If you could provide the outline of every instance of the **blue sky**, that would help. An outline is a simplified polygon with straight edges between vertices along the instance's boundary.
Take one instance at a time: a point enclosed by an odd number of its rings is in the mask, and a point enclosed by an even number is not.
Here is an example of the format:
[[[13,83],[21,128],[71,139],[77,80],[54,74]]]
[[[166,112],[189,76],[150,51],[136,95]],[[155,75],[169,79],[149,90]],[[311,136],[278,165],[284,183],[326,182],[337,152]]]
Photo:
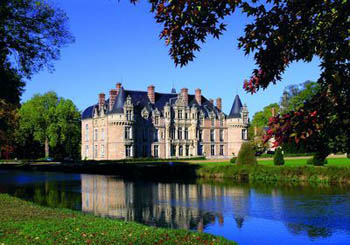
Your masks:
[[[60,96],[71,99],[77,106],[81,110],[97,102],[98,93],[103,92],[107,95],[110,89],[115,87],[116,83],[122,81],[124,88],[132,90],[146,90],[148,85],[153,84],[157,92],[170,92],[173,82],[177,91],[186,86],[192,94],[197,87],[202,88],[202,94],[208,98],[222,97],[224,112],[229,113],[234,97],[238,92],[243,102],[247,104],[251,116],[268,104],[279,101],[283,90],[288,85],[295,84],[310,80],[317,80],[320,73],[319,63],[316,59],[310,63],[296,63],[291,65],[283,76],[283,81],[253,95],[247,94],[242,88],[244,79],[249,78],[254,66],[253,56],[245,56],[243,51],[237,49],[237,38],[243,34],[244,25],[249,21],[239,13],[229,17],[225,21],[228,25],[227,30],[219,40],[209,38],[197,55],[196,59],[183,68],[176,68],[168,54],[168,48],[159,37],[161,26],[154,21],[149,5],[143,1],[136,5],[130,4],[128,0],[55,0],[60,7],[65,10],[69,18],[70,29],[75,37],[76,42],[63,49],[60,60],[55,62],[55,71],[50,73],[45,70],[33,76],[32,80],[28,81],[21,101],[26,101],[36,93],[44,93],[48,91],[55,91]]]

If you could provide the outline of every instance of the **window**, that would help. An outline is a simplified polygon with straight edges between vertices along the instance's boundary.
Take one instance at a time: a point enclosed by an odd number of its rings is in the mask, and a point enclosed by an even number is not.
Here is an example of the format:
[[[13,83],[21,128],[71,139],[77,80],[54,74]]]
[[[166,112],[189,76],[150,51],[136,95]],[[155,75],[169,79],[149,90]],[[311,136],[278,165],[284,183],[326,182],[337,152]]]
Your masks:
[[[185,119],[188,119],[188,113],[186,111],[185,115]]]
[[[98,154],[98,147],[99,146],[95,145],[94,150],[94,158],[97,158]]]
[[[185,139],[188,140],[188,128],[185,128]]]
[[[90,140],[89,139],[89,131],[88,124],[86,124],[85,138],[86,141]]]
[[[148,140],[147,139],[148,132],[147,128],[144,128],[143,133],[143,140],[144,142]]]
[[[200,157],[203,153],[203,146],[204,145],[200,144],[198,146],[198,154]]]
[[[158,157],[159,156],[158,149],[159,146],[158,145],[154,145],[154,157]]]
[[[154,132],[153,138],[154,142],[157,142],[158,140],[158,129],[155,129]]]
[[[175,139],[175,128],[172,127],[171,130],[171,139]]]
[[[176,149],[175,145],[171,145],[171,156],[175,156],[176,154]]]
[[[202,129],[199,129],[199,140],[202,141],[202,136],[203,134]]]
[[[159,116],[155,116],[155,117],[154,121],[155,125],[159,125]]]
[[[182,140],[182,129],[180,126],[178,129],[178,139],[181,140]]]
[[[85,158],[88,158],[89,156],[89,147],[90,146],[86,145],[85,150]]]
[[[182,119],[182,110],[178,110],[178,119]]]
[[[212,118],[211,121],[211,126],[215,126],[215,118]]]
[[[220,126],[222,127],[224,123],[222,117],[220,120]]]
[[[104,145],[101,145],[101,157],[103,158],[105,153],[104,150]]]
[[[247,139],[247,130],[246,129],[242,129],[242,139],[245,140]]]
[[[224,154],[224,146],[222,145],[220,145],[220,155],[223,156]]]
[[[164,139],[164,133],[165,132],[161,131],[161,139]]]
[[[131,127],[125,127],[125,139],[132,139],[131,131]]]
[[[186,145],[185,150],[185,155],[188,156],[189,156],[189,145]]]
[[[97,127],[94,131],[94,140],[97,141],[98,137],[98,131]]]
[[[179,156],[183,156],[183,146],[179,146]]]
[[[132,120],[132,111],[131,110],[127,110],[126,112],[126,116],[127,120]]]
[[[131,153],[131,145],[127,145],[126,147],[125,145],[125,156],[127,157],[131,157],[132,156]]]
[[[210,140],[212,143],[215,139],[215,137],[214,133],[215,133],[214,129],[211,129],[210,132]]]
[[[220,140],[221,142],[224,141],[224,134],[223,133],[224,131],[222,129],[218,132],[220,132]]]
[[[215,145],[211,145],[211,155],[214,156],[215,154]]]
[[[101,131],[101,140],[104,141],[104,128],[102,128]]]

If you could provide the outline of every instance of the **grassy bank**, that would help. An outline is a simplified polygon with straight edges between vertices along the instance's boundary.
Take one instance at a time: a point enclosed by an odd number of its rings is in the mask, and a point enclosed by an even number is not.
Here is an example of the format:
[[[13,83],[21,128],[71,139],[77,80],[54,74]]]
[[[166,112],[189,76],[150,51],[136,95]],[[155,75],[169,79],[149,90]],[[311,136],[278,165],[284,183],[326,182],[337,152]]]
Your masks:
[[[47,208],[6,195],[0,193],[0,244],[236,244],[223,238],[214,236],[204,233],[200,233],[181,230],[174,230],[151,227],[131,222],[127,222],[105,218],[101,218],[71,210]]]
[[[197,176],[207,178],[219,178],[230,179],[235,181],[256,182],[303,182],[316,183],[339,184],[350,184],[350,159],[343,158],[345,159],[328,159],[329,164],[325,166],[321,167],[310,166],[306,165],[306,159],[294,159],[286,160],[286,164],[283,166],[274,166],[272,160],[259,161],[258,166],[239,166],[234,164],[230,164],[226,162],[209,164],[211,163],[206,163],[200,164],[201,167],[196,170]]]

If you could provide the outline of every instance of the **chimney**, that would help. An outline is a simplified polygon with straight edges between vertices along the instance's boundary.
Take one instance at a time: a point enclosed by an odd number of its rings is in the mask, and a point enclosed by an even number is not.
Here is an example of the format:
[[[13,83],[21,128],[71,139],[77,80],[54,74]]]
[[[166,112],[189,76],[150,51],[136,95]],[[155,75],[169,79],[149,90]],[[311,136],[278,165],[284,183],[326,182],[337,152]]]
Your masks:
[[[109,110],[112,110],[115,103],[116,97],[117,97],[117,93],[118,93],[116,89],[111,89],[109,93]]]
[[[155,102],[155,94],[154,90],[155,92],[155,87],[154,85],[150,85],[149,87],[148,85],[148,97],[151,103],[154,104]]]
[[[195,98],[198,104],[201,106],[201,89],[197,88],[195,91]]]
[[[214,103],[213,99],[209,99],[209,101],[212,105]]]
[[[121,83],[117,83],[116,86],[117,95],[116,93],[117,96],[122,85]]]
[[[182,88],[181,91],[181,93],[184,99],[184,102],[187,107],[188,103],[188,89],[186,88]]]
[[[276,109],[272,107],[271,109],[272,117],[275,117],[276,111]]]
[[[216,100],[216,106],[221,112],[222,108],[222,100],[219,96]]]
[[[102,109],[105,103],[105,94],[104,93],[100,93],[99,96],[98,102],[99,108],[100,111],[101,109],[101,107]]]

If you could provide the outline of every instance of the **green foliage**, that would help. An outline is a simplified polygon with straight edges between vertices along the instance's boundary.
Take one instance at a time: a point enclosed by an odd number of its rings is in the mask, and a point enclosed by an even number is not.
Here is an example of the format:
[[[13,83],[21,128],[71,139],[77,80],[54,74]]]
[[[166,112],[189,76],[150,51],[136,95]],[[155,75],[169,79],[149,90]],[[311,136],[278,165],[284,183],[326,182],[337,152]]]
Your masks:
[[[274,159],[274,165],[284,165],[285,162],[284,159],[282,151],[282,150],[280,147],[275,150]]]
[[[49,92],[43,95],[34,95],[33,98],[23,104],[19,112],[20,119],[19,128],[17,133],[20,144],[24,147],[30,146],[33,140],[42,145],[46,145],[52,148],[54,157],[61,158],[68,156],[78,158],[79,156],[81,135],[80,130],[80,114],[76,107],[71,100],[60,98],[53,92]],[[39,155],[34,158],[40,157]]]
[[[49,1],[41,0],[7,0],[1,2],[0,7],[0,64],[11,63],[11,69],[14,69],[16,74],[30,78],[32,74],[38,72],[44,67],[53,68],[52,61],[60,58],[60,49],[69,43],[75,41],[68,30],[67,22],[68,18],[64,12]]]
[[[230,163],[234,164],[235,162],[236,164],[237,157],[233,157],[230,159]]]
[[[237,163],[239,165],[256,165],[257,163],[255,152],[251,143],[247,142],[244,142],[241,146],[239,153],[238,152]]]
[[[57,243],[70,244],[171,244],[236,244],[221,237],[217,237],[206,233],[201,233],[182,230],[158,228],[143,225],[133,222],[128,222],[104,218],[65,209],[56,209],[44,207],[12,197],[2,194],[0,196],[0,204],[2,211],[0,214],[1,232],[0,237],[0,243],[9,244],[53,244]],[[41,193],[35,193],[39,199]],[[52,197],[54,201],[58,197]]]
[[[314,158],[310,158],[307,162],[308,165],[321,166],[323,166],[328,163],[327,158],[326,160],[324,156],[317,153],[312,157]]]
[[[251,124],[252,128],[256,127],[261,128],[265,127],[268,125],[269,119],[272,115],[272,108],[276,109],[275,110],[275,112],[277,115],[280,111],[280,106],[276,103],[274,103],[264,107],[262,111],[256,112],[253,116],[253,118]]]

